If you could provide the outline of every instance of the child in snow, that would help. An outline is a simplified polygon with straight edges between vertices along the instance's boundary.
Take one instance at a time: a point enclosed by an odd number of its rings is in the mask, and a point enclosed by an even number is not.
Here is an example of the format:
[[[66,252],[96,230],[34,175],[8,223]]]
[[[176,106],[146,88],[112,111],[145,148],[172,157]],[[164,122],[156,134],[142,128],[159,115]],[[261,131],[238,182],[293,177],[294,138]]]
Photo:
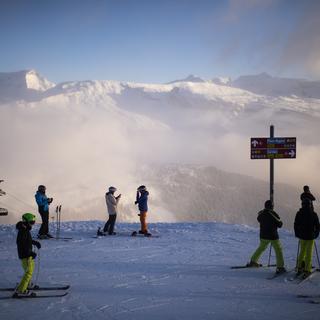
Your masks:
[[[46,188],[44,185],[40,185],[36,193],[35,197],[38,207],[38,211],[42,219],[42,223],[38,233],[38,238],[41,239],[45,239],[52,238],[52,237],[49,233],[49,206],[52,202],[54,198],[48,198],[45,193],[46,192]]]
[[[120,193],[116,198],[114,194],[117,189],[115,187],[111,186],[105,196],[107,208],[108,210],[109,218],[104,227],[104,233],[108,233],[110,235],[115,235],[114,228],[118,211],[118,205],[121,195]]]
[[[276,262],[277,266],[276,273],[282,273],[286,272],[284,265],[284,261],[283,256],[282,249],[277,229],[282,227],[282,222],[279,216],[273,209],[273,205],[270,199],[265,202],[265,208],[258,213],[257,219],[260,224],[260,244],[252,256],[250,262],[246,265],[249,267],[258,267],[261,265],[257,262],[264,251],[265,251],[270,243],[275,251],[276,255]]]
[[[41,244],[39,242],[32,239],[30,231],[35,222],[35,215],[31,213],[26,213],[22,215],[22,220],[16,224],[16,229],[18,230],[17,239],[16,241],[17,245],[18,255],[25,273],[14,293],[13,297],[18,297],[25,294],[29,294],[27,289],[30,282],[31,281],[34,268],[34,260],[36,256],[36,253],[32,251],[32,245],[34,245],[39,249],[41,248]]]
[[[303,275],[301,276],[304,278],[308,277],[311,273],[312,265],[312,260],[314,241],[319,235],[319,221],[317,213],[313,211],[312,200],[305,198],[302,201],[302,207],[297,213],[295,218],[294,225],[295,237],[299,238],[300,252],[298,259],[297,268],[297,276]]]
[[[141,227],[139,231],[140,234],[149,235],[150,235],[147,229],[146,216],[147,216],[148,208],[148,203],[147,205],[149,193],[144,185],[142,185],[138,187],[137,191],[135,204],[138,204]]]

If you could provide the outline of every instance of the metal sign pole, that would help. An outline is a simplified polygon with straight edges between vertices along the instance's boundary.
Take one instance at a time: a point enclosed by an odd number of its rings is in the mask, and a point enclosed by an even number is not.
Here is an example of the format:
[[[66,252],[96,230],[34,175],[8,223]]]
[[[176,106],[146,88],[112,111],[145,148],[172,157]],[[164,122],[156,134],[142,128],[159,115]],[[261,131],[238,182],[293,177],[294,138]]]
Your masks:
[[[270,199],[273,205],[274,205],[274,160],[272,157],[270,160]],[[272,124],[270,127],[270,138],[274,138],[274,127]]]

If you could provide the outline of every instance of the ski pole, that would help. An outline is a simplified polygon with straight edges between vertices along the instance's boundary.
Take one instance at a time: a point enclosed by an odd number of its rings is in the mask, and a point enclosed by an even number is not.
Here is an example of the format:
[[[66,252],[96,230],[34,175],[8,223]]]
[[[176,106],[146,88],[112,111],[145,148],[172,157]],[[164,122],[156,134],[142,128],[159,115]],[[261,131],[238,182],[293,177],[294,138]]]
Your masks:
[[[272,246],[270,242],[269,258],[268,259],[268,267],[270,267],[271,253]]]
[[[35,280],[33,286],[33,287],[37,285],[40,271],[40,249],[37,249],[37,270]]]
[[[58,238],[58,212],[59,206],[56,206],[56,238]]]
[[[320,264],[318,252],[316,242],[316,240],[314,240],[314,244],[317,258],[318,266],[320,270]]]
[[[60,233],[61,223],[61,211],[62,205],[59,205],[59,233],[58,237],[60,237]]]
[[[298,270],[298,261],[300,249],[300,240],[299,238],[297,251],[296,262],[296,270]]]

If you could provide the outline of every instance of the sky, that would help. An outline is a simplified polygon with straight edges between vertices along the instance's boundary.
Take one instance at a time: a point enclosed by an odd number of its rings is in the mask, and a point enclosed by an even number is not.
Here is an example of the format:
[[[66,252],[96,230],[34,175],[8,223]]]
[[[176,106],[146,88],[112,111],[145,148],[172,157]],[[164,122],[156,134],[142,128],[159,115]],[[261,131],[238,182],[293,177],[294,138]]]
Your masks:
[[[34,69],[55,83],[72,80],[101,79],[126,81],[163,83],[182,78],[192,74],[208,79],[218,76],[228,76],[235,78],[241,75],[267,72],[275,76],[315,79],[320,79],[320,18],[320,1],[274,0],[160,0],[33,0],[0,0],[0,72],[8,72],[26,69]]]

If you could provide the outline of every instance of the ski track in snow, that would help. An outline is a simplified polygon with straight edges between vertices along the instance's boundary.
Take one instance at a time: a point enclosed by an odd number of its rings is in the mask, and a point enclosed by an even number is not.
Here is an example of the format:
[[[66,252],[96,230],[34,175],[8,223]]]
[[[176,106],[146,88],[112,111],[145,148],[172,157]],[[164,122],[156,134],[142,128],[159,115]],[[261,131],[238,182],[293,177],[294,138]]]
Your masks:
[[[117,224],[118,236],[109,236],[93,239],[97,226],[103,222],[72,222],[73,229],[68,222],[62,224],[61,236],[74,237],[70,241],[52,240],[42,241],[42,248],[40,252],[40,270],[38,276],[38,284],[43,285],[70,283],[71,287],[67,296],[60,298],[30,300],[0,300],[0,319],[63,319],[172,319],[276,319],[317,319],[320,307],[306,303],[307,299],[297,299],[296,294],[320,294],[320,274],[316,274],[309,280],[300,285],[288,282],[284,276],[268,281],[275,268],[246,269],[232,270],[229,266],[246,264],[259,242],[257,228],[219,223],[197,223],[151,224],[149,229],[160,238],[129,237],[130,232],[138,228],[138,224]],[[0,283],[1,287],[13,286],[19,281],[22,272],[16,251],[14,226],[0,226],[0,258],[2,273]],[[284,249],[285,261],[289,270],[294,267],[297,247],[297,242],[291,231],[281,230],[280,235]],[[260,261],[267,265],[268,249]],[[37,258],[34,274],[35,281],[39,262]],[[270,262],[275,263],[274,252]],[[1,297],[10,294],[1,291]],[[37,234],[37,226],[32,234]]]

